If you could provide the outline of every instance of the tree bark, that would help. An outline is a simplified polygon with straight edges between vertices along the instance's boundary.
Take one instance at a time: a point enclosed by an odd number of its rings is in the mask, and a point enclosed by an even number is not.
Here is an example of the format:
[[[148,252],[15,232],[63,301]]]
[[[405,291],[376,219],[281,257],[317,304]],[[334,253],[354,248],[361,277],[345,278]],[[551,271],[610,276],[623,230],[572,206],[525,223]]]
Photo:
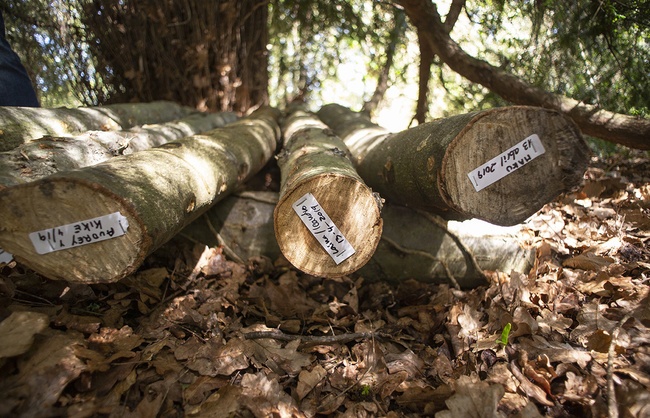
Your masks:
[[[147,255],[168,240],[190,222],[260,169],[274,153],[279,136],[278,113],[275,109],[265,108],[229,126],[168,143],[157,148],[115,158],[94,166],[56,174],[37,181],[10,187],[0,192],[0,247],[12,253],[17,260],[49,278],[88,283],[116,281],[135,271]],[[113,214],[111,221],[105,216]],[[119,237],[120,229],[126,233]]]
[[[298,110],[289,117],[283,127],[285,142],[284,148],[278,159],[282,179],[279,203],[274,212],[274,221],[276,238],[282,252],[289,262],[304,272],[320,277],[338,277],[349,274],[363,266],[371,257],[381,236],[382,224],[379,199],[362,181],[349,158],[349,152],[343,142],[331,134],[315,115]]]
[[[465,289],[473,288],[488,284],[482,270],[508,272],[515,271],[525,274],[531,269],[535,258],[535,249],[525,246],[517,236],[518,228],[514,227],[505,228],[483,223],[477,220],[461,222],[450,221],[446,226],[439,222],[433,222],[424,214],[402,206],[387,204],[383,208],[382,215],[385,221],[384,233],[373,257],[359,272],[363,277],[392,282],[399,282],[413,278],[421,281],[447,284]],[[471,257],[476,261],[481,271],[477,270]]]
[[[109,105],[100,107],[60,108],[47,109],[43,108],[9,107],[0,107],[0,152],[13,149],[24,143],[46,136],[66,136],[77,135],[90,130],[114,131],[123,130],[140,125],[162,123],[187,116],[197,111],[191,108],[182,106],[172,102],[158,101],[160,102]]]
[[[422,34],[417,29],[418,37],[418,41],[420,52],[418,92],[418,96],[414,118],[419,124],[425,123],[429,107],[429,101],[428,97],[429,89],[429,83],[431,76],[431,67],[435,58],[435,54]],[[445,19],[444,26],[446,33],[450,33],[454,26],[465,4],[465,0],[453,0],[448,13]]]
[[[203,110],[244,112],[268,104],[268,20],[269,0],[172,0],[161,2],[157,0],[97,0],[85,3],[82,21],[88,29],[89,49],[98,62],[97,71],[111,85],[118,87],[110,97],[118,102],[159,100],[172,98],[180,103]]]
[[[366,101],[363,106],[362,112],[371,117],[377,108],[384,96],[389,86],[389,77],[393,64],[396,51],[399,43],[403,37],[406,29],[406,17],[403,10],[395,9],[394,16],[394,28],[389,32],[388,40],[385,51],[385,61],[379,73],[375,90],[370,100]]]
[[[119,155],[127,155],[199,133],[221,127],[236,120],[235,113],[194,113],[184,118],[161,124],[144,125],[121,131],[87,131],[80,135],[69,137],[54,137],[48,136],[22,144],[13,150],[0,153],[0,188],[36,180],[61,171],[65,171],[97,164]]]
[[[373,256],[368,263],[356,272],[367,280],[382,280],[398,282],[410,279],[433,283],[450,283],[449,273],[461,288],[470,288],[485,284],[484,276],[475,269],[467,254],[472,254],[482,270],[508,272],[515,271],[526,274],[534,264],[535,248],[525,247],[518,237],[519,229],[511,227],[507,228],[483,225],[478,221],[450,222],[446,230],[422,214],[408,208],[386,204],[382,210],[382,217],[385,223],[382,237]],[[281,253],[273,231],[273,213],[279,194],[270,192],[242,192],[227,197],[185,228],[180,235],[192,241],[211,246],[222,246],[228,257],[245,261],[255,257],[264,256],[276,261]],[[453,239],[451,233],[458,237],[464,249]]]
[[[531,107],[507,107],[460,115],[428,123],[391,135],[381,134],[379,130],[373,135],[363,137],[350,127],[360,126],[362,132],[370,130],[368,121],[354,123],[354,113],[339,105],[327,105],[318,112],[321,119],[338,133],[349,147],[357,162],[357,170],[366,183],[390,202],[435,212],[449,219],[462,219],[477,218],[499,225],[513,225],[521,222],[562,193],[578,185],[587,166],[589,154],[587,146],[577,128],[568,118],[553,110]],[[333,115],[346,112],[348,120],[341,132]],[[532,143],[534,134],[545,151]],[[495,180],[488,185],[486,180]],[[498,161],[490,163],[495,157]],[[364,118],[357,114],[357,119]]]
[[[528,84],[519,78],[485,62],[469,55],[450,37],[442,22],[435,5],[429,0],[398,0],[413,24],[426,40],[431,48],[451,69],[471,81],[482,85],[514,104],[538,106],[556,110],[573,119],[580,128],[582,133],[634,148],[643,149],[650,149],[650,120],[616,113],[560,95],[554,94]]]

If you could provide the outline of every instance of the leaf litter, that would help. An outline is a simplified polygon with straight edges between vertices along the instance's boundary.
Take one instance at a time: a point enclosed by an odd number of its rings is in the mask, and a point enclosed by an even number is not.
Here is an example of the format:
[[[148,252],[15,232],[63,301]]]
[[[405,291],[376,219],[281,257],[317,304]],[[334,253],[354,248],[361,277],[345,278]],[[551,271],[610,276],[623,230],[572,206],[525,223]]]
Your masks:
[[[332,279],[313,277],[294,270],[284,259],[270,260],[260,256],[242,264],[229,260],[220,249],[174,241],[152,255],[137,273],[116,284],[87,285],[50,281],[14,263],[0,267],[0,416],[113,416],[370,417],[559,417],[576,416],[615,417],[650,416],[650,215],[650,160],[642,154],[593,161],[579,190],[562,196],[527,220],[521,237],[537,250],[534,266],[529,273],[486,271],[491,285],[467,291],[409,280],[396,284],[355,276]]]

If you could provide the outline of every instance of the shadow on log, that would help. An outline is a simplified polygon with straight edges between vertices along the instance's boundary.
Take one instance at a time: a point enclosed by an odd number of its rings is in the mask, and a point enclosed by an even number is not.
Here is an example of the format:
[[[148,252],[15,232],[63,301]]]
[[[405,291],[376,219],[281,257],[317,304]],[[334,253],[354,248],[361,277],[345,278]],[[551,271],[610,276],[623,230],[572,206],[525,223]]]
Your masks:
[[[16,260],[49,278],[89,283],[116,281],[135,271],[146,256],[168,240],[190,222],[264,166],[276,150],[279,137],[278,110],[264,108],[228,126],[168,143],[160,147],[126,156],[118,157],[94,166],[55,174],[37,181],[10,187],[0,192],[0,247],[14,255]]]

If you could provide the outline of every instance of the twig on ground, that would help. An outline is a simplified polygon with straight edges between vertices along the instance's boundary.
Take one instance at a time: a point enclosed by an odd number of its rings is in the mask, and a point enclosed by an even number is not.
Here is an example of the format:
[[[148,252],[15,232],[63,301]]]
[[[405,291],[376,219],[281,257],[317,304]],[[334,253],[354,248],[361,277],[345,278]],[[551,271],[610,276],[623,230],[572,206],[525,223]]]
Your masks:
[[[260,339],[273,339],[281,341],[290,341],[301,340],[302,342],[301,347],[305,347],[317,345],[343,344],[360,339],[365,340],[377,338],[388,337],[381,334],[370,332],[366,332],[348,333],[335,335],[317,336],[300,335],[286,334],[279,331],[260,331],[256,332],[251,332],[243,334],[244,338],[249,340]]]
[[[608,418],[618,418],[619,416],[615,390],[614,377],[614,360],[616,343],[621,327],[631,318],[632,314],[628,313],[620,320],[612,332],[611,340],[608,351],[607,366],[607,382],[608,404]]]

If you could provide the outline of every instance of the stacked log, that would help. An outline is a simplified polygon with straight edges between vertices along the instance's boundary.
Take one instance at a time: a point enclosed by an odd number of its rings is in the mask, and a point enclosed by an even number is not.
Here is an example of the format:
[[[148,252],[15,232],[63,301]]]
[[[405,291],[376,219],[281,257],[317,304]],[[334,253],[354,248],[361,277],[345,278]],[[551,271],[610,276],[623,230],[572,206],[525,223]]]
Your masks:
[[[228,126],[202,133],[208,120],[195,114],[171,123],[126,130],[129,123],[143,120],[139,117],[125,118],[117,124],[115,115],[108,117],[119,131],[108,133],[91,132],[77,137],[35,139],[25,135],[11,158],[24,161],[22,167],[3,165],[0,155],[0,180],[22,169],[21,175],[10,177],[0,195],[0,248],[14,254],[17,260],[47,277],[88,283],[117,281],[138,269],[145,257],[180,231],[200,242],[211,242],[211,236],[234,257],[244,260],[257,255],[275,257],[280,254],[304,273],[325,277],[337,277],[357,272],[368,279],[401,280],[412,278],[468,288],[485,283],[482,270],[526,271],[533,250],[522,248],[512,235],[478,236],[455,230],[429,214],[434,211],[450,219],[479,218],[498,225],[518,224],[559,194],[579,184],[589,156],[585,143],[573,123],[555,111],[529,107],[509,107],[454,116],[393,134],[343,106],[327,105],[317,115],[333,129],[336,135],[313,114],[295,107],[283,123],[284,143],[277,162],[281,172],[280,195],[235,197],[209,210],[269,162],[280,141],[279,111],[266,107]],[[38,169],[38,151],[50,147],[68,150]],[[98,160],[87,159],[93,154],[91,143],[99,143]],[[179,125],[191,120],[197,123],[190,133]],[[85,159],[66,158],[75,148]],[[84,121],[72,125],[70,132],[87,126]],[[381,213],[382,197],[389,201]],[[159,147],[134,153],[155,144]],[[167,140],[189,133],[184,139]],[[7,133],[20,124],[8,125]]]
[[[357,273],[369,282],[379,280],[397,283],[409,279],[438,284],[457,283],[460,288],[472,288],[485,284],[483,270],[528,273],[534,262],[535,249],[527,246],[519,239],[520,227],[494,227],[475,220],[463,222],[450,222],[445,228],[427,218],[423,213],[407,208],[386,203],[382,209],[383,230],[382,236],[372,257]],[[262,256],[275,260],[282,255],[274,233],[273,215],[278,199],[278,193],[246,191],[230,195],[185,228],[179,235],[195,242],[210,246],[222,246],[228,258],[244,261]],[[479,269],[475,268],[470,256],[478,263]]]
[[[113,131],[118,130],[125,130],[135,126],[160,123],[185,117],[198,111],[166,100],[148,103],[119,104],[94,107],[64,108],[54,108],[0,107],[0,152],[11,150],[24,143],[46,136],[69,136],[79,134],[91,130]]]
[[[49,278],[90,283],[116,281],[135,271],[147,255],[171,238],[186,225],[249,178],[267,163],[276,150],[279,139],[278,111],[266,107],[228,126],[167,143],[163,146],[125,156],[116,157],[94,166],[57,173],[39,180],[6,188],[0,192],[0,247],[13,254],[18,261]]]
[[[221,113],[193,113],[186,117],[169,122],[143,125],[124,130],[110,131],[93,130],[72,136],[46,136],[23,143],[13,150],[0,153],[0,188],[36,180],[61,171],[65,171],[97,164],[119,155],[126,155],[147,149],[202,132],[208,131],[235,121],[238,117],[233,113],[225,112]]]
[[[355,159],[358,172],[368,185],[390,202],[438,213],[449,219],[464,219],[477,218],[499,225],[513,225],[523,221],[560,194],[573,188],[580,183],[589,159],[588,148],[575,124],[557,111],[541,108],[520,106],[499,108],[459,115],[431,122],[394,134],[389,133],[341,105],[325,105],[317,115],[337,133],[348,146]]]
[[[347,275],[361,268],[371,257],[381,236],[382,224],[379,199],[363,182],[355,170],[349,156],[349,152],[344,143],[330,132],[315,115],[298,109],[289,116],[283,126],[285,141],[283,151],[278,157],[278,164],[281,170],[281,187],[279,201],[274,212],[275,235],[280,248],[287,260],[300,270],[316,276],[333,277]]]

